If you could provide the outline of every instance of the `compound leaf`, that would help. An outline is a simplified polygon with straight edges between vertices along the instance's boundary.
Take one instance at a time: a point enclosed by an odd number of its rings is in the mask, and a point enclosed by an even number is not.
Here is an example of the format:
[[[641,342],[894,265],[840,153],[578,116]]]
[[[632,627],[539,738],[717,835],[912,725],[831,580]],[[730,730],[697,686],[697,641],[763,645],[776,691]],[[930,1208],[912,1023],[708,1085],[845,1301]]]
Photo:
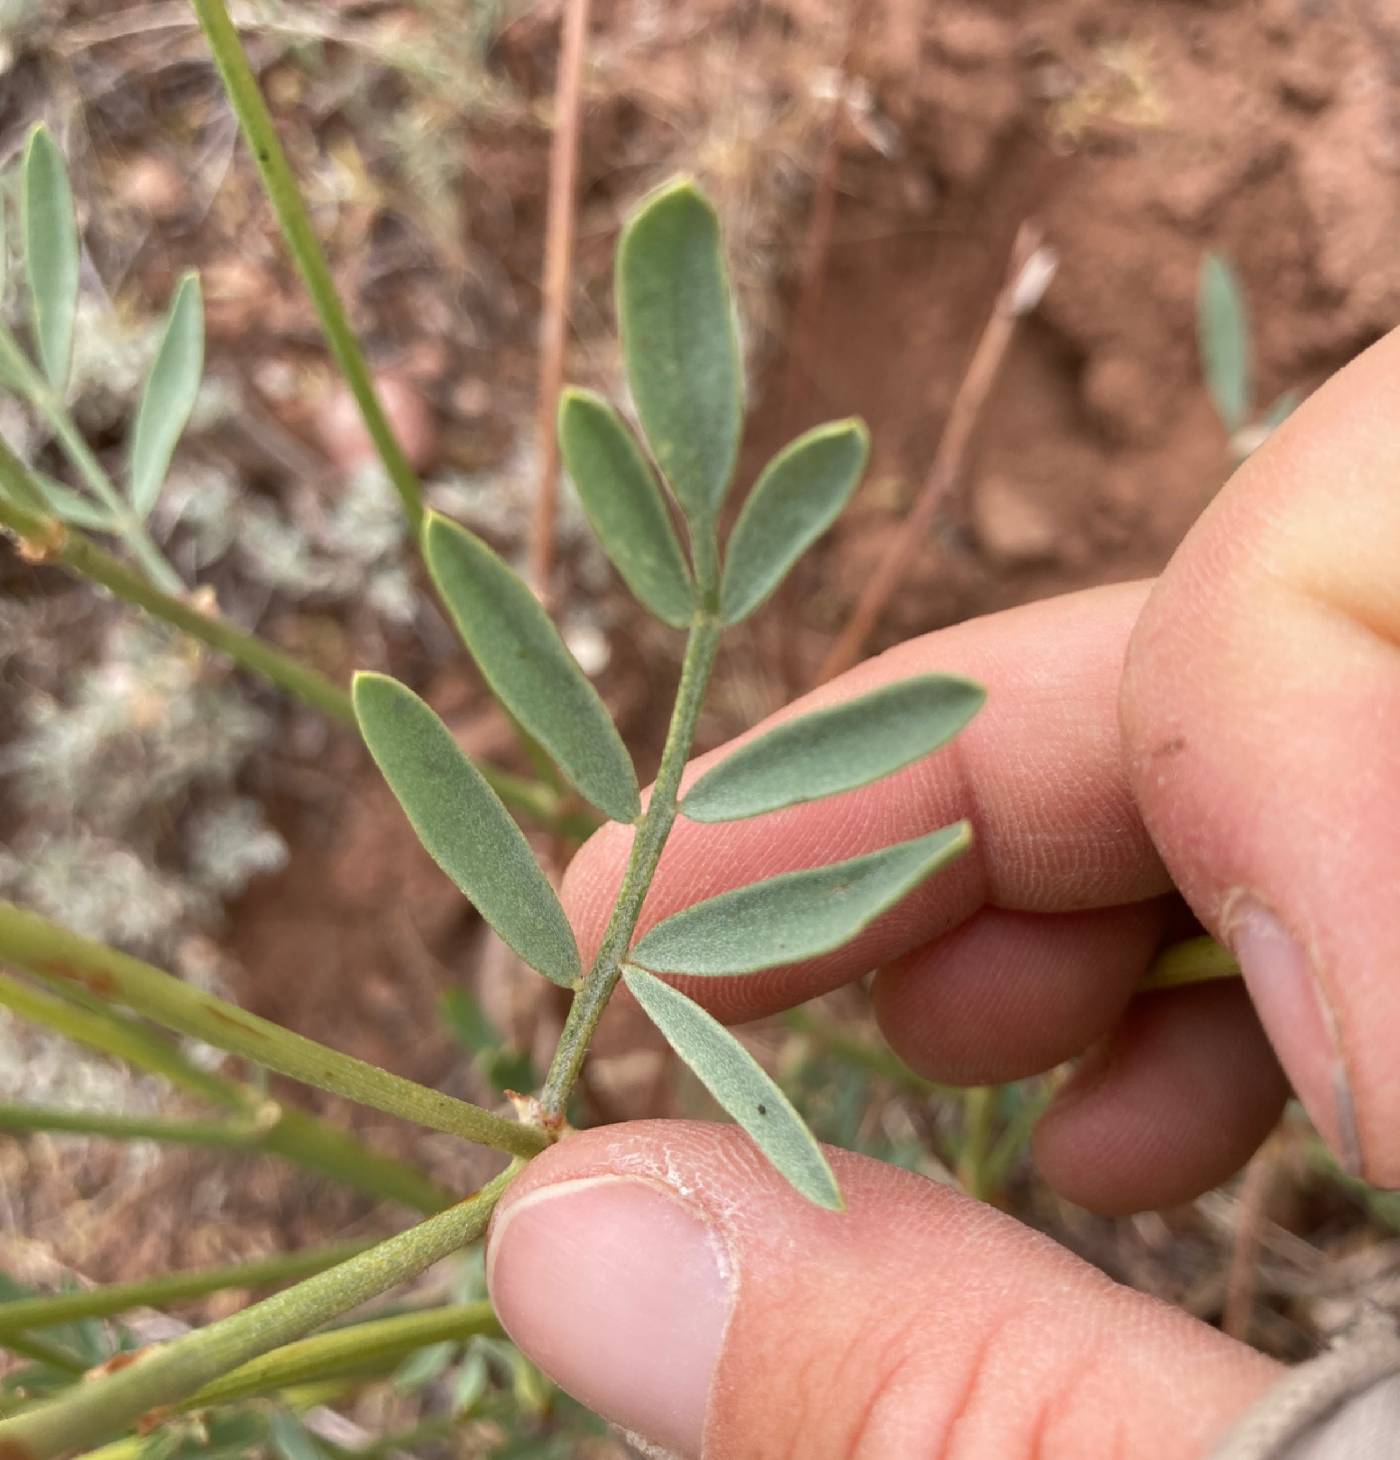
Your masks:
[[[145,386],[131,435],[129,465],[129,488],[132,504],[138,515],[146,518],[157,500],[176,445],[192,413],[201,383],[204,355],[204,326],[202,297],[198,276],[192,272],[183,275],[171,305],[162,339]]]
[[[1203,258],[1198,285],[1198,340],[1202,368],[1209,395],[1228,434],[1234,435],[1248,422],[1252,397],[1252,367],[1247,311],[1241,286],[1230,263],[1221,254],[1210,252]]]
[[[855,490],[868,458],[869,436],[862,422],[850,420],[820,426],[791,441],[766,467],[745,502],[727,547],[721,590],[721,618],[730,625],[743,619],[771,594],[800,555],[833,523]]]
[[[712,206],[689,179],[679,179],[650,196],[625,227],[618,249],[616,271],[617,306],[626,374],[652,453],[690,519],[707,522],[714,518],[730,482],[737,458],[743,411],[743,384],[734,303],[724,260],[720,224]]]
[[[362,672],[354,677],[353,696],[355,712],[367,746],[426,850],[502,938],[527,964],[561,986],[571,986],[581,973],[579,955],[570,926],[554,891],[535,860],[523,835],[496,795],[428,705],[404,685],[384,675]]]
[[[640,794],[633,765],[601,699],[568,650],[553,623],[526,584],[490,547],[469,531],[432,512],[425,522],[424,550],[430,572],[463,639],[497,699],[544,748],[583,795],[610,818],[629,823],[640,814]]]
[[[681,803],[682,813],[691,820],[708,823],[738,820],[863,786],[935,751],[961,730],[984,703],[985,691],[975,683],[958,677],[929,674],[891,684],[849,701],[792,718],[741,747],[697,780]]]
[[[630,430],[608,403],[591,392],[571,388],[564,392],[559,409],[558,434],[562,456],[597,538],[633,593],[657,618],[676,627],[687,627],[694,614],[694,595],[690,574],[659,487]]]
[[[66,389],[70,371],[79,282],[79,245],[72,194],[64,157],[47,129],[41,125],[31,132],[23,159],[21,205],[25,243],[25,259],[35,339],[40,362],[51,385],[61,393]]]
[[[873,920],[967,848],[972,838],[969,824],[961,822],[934,833],[828,866],[787,873],[716,896],[672,915],[646,933],[629,954],[629,961],[654,971],[709,976],[744,974],[821,955],[843,946]]]
[[[732,1033],[693,1001],[642,969],[630,965],[623,968],[626,985],[686,1065],[690,1067],[720,1105],[748,1133],[778,1171],[807,1199],[828,1210],[842,1210],[843,1203],[836,1179],[817,1141],[785,1094]]]

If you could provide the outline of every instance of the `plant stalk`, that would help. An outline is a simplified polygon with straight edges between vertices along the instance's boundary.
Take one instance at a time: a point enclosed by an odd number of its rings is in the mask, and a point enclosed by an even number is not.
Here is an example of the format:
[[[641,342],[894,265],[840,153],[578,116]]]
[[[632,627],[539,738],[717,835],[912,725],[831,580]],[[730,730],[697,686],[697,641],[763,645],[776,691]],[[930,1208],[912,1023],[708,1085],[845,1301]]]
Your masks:
[[[0,1344],[8,1344],[11,1337],[30,1329],[40,1329],[90,1318],[108,1318],[142,1307],[154,1308],[227,1290],[273,1286],[307,1277],[348,1260],[372,1245],[368,1242],[351,1242],[203,1270],[179,1273],[74,1292],[16,1299],[0,1304]]]
[[[11,1460],[52,1460],[108,1439],[144,1419],[152,1419],[233,1369],[302,1337],[365,1302],[418,1275],[427,1268],[481,1235],[498,1200],[521,1167],[517,1161],[469,1199],[346,1261],[226,1318],[168,1344],[148,1348],[135,1363],[76,1387],[0,1423],[0,1454]]]
[[[145,524],[122,495],[83,438],[56,392],[33,366],[6,326],[0,321],[0,377],[8,378],[46,422],[91,493],[111,512],[115,531],[120,535],[150,581],[171,594],[182,594],[184,585],[148,533]]]
[[[168,592],[97,545],[83,532],[20,506],[13,498],[0,497],[0,522],[28,544],[35,555],[100,584],[113,594],[229,657],[336,720],[352,726],[356,724],[350,697],[328,679],[262,640],[193,605],[182,591]],[[27,482],[27,472],[4,444],[0,444],[0,482],[16,494]]]
[[[103,999],[119,1003],[165,1027],[199,1039],[292,1078],[417,1123],[522,1156],[534,1155],[548,1143],[543,1133],[341,1053],[219,999],[137,959],[80,936],[8,902],[0,901],[0,957],[8,958],[48,982],[76,984]]]
[[[405,1313],[354,1324],[285,1345],[248,1362],[204,1386],[180,1405],[187,1410],[227,1402],[383,1365],[429,1345],[485,1334],[499,1336],[502,1332],[490,1303],[485,1301]]]
[[[167,593],[96,544],[82,532],[21,504],[21,500],[36,500],[37,488],[30,486],[28,470],[0,440],[0,486],[9,487],[11,498],[0,495],[0,523],[20,537],[34,555],[97,583],[124,600],[221,653],[332,718],[359,731],[349,695],[324,676],[255,635],[236,628],[225,619],[197,608],[183,593]],[[568,807],[565,796],[545,785],[478,762],[482,774],[507,806],[581,840],[597,828],[585,812]]]
[[[398,495],[411,530],[416,539],[423,516],[421,484],[386,418],[360,345],[349,323],[299,189],[245,51],[223,0],[191,0],[191,5],[203,31],[233,111],[252,154],[289,251],[311,299],[329,347],[359,409],[364,425]]]
[[[690,630],[677,696],[658,772],[645,813],[639,822],[618,896],[600,950],[570,1007],[541,1096],[542,1115],[548,1125],[562,1121],[568,1097],[580,1073],[590,1042],[616,984],[646,896],[677,813],[677,792],[693,742],[703,697],[715,659],[722,626],[710,613],[701,611]]]
[[[0,1347],[18,1356],[78,1378],[85,1370],[83,1362],[63,1347],[21,1332],[3,1336],[0,1340]]]
[[[269,1100],[264,1093],[241,1082],[199,1068],[156,1031],[101,1004],[77,988],[65,990],[66,997],[55,997],[0,971],[0,1005],[74,1040],[164,1078],[176,1086],[241,1115],[258,1132],[257,1149],[335,1179],[378,1199],[394,1199],[424,1214],[439,1211],[453,1203],[454,1196],[410,1165],[366,1147],[351,1134],[298,1109]]]
[[[1239,963],[1232,952],[1210,936],[1201,936],[1178,942],[1164,949],[1153,962],[1139,988],[1143,990],[1162,989],[1240,975]]]

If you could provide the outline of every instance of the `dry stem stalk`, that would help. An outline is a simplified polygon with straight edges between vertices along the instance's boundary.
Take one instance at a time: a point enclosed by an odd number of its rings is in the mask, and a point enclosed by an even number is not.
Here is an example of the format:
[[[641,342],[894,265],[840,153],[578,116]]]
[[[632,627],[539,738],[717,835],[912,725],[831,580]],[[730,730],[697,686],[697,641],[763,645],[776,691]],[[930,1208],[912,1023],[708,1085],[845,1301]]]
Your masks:
[[[1276,1137],[1266,1141],[1247,1166],[1238,1196],[1234,1243],[1228,1270],[1222,1329],[1229,1336],[1247,1344],[1257,1292],[1257,1270],[1261,1233],[1269,1200],[1274,1187],[1279,1163],[1279,1145]]]
[[[531,577],[537,594],[546,607],[550,603],[559,471],[556,416],[563,384],[575,230],[582,78],[585,57],[590,0],[565,0],[556,88],[542,291],[537,429],[541,453],[540,476],[531,533]]]
[[[892,537],[846,625],[815,676],[815,684],[825,683],[856,663],[887,602],[900,585],[915,554],[928,537],[937,513],[960,478],[972,439],[1020,320],[1034,309],[1054,273],[1055,258],[1034,221],[1023,222],[1014,241],[1006,279],[953,400],[931,468],[902,530]]]

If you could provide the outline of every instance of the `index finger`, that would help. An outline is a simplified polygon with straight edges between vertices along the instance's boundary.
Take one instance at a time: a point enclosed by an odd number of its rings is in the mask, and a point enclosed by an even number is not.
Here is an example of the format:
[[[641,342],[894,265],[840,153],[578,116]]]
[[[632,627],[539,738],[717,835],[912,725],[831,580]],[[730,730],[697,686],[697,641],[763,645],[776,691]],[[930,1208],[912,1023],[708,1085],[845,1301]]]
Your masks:
[[[740,1021],[800,1003],[938,937],[986,905],[1043,913],[1116,906],[1164,893],[1171,884],[1134,808],[1117,719],[1119,684],[1127,641],[1148,590],[1144,583],[1092,590],[992,615],[906,642],[804,697],[752,730],[745,740],[782,720],[914,675],[944,671],[977,680],[988,689],[986,707],[950,746],[868,787],[741,822],[703,825],[678,818],[643,908],[638,933],[683,907],[760,879],[853,857],[966,818],[973,824],[973,850],[883,915],[847,946],[822,958],[739,978],[674,980],[724,1018]],[[600,944],[634,834],[633,828],[612,823],[590,838],[566,873],[562,896],[587,963]],[[686,786],[743,740],[704,755],[687,767]]]

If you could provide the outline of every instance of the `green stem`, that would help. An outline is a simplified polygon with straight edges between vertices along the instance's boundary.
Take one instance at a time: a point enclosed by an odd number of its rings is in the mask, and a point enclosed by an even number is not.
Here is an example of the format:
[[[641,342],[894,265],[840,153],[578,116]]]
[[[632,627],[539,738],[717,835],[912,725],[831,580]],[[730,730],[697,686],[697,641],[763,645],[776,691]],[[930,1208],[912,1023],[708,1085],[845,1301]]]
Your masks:
[[[166,1118],[92,1113],[51,1107],[23,1105],[0,1105],[0,1131],[24,1133],[63,1133],[96,1136],[125,1141],[142,1140],[216,1148],[257,1151],[259,1131],[253,1126],[205,1121],[189,1121]]]
[[[18,1356],[71,1375],[78,1376],[85,1372],[86,1365],[63,1347],[18,1331],[0,1338],[0,1347]]]
[[[199,1039],[292,1078],[380,1110],[517,1155],[535,1155],[548,1141],[541,1132],[381,1069],[299,1035],[226,1002],[137,959],[77,935],[55,923],[0,900],[0,954],[47,981],[76,984],[103,999],[119,1003],[165,1027]]]
[[[394,1315],[351,1325],[275,1349],[214,1380],[183,1401],[181,1407],[189,1409],[234,1401],[300,1384],[331,1378],[403,1358],[420,1348],[437,1343],[503,1332],[488,1301]]]
[[[996,1088],[989,1086],[968,1088],[963,1093],[963,1129],[956,1174],[964,1190],[977,1200],[986,1200],[989,1194],[986,1170],[995,1108]]]
[[[222,0],[191,0],[230,102],[256,164],[292,258],[310,296],[328,344],[358,406],[367,431],[402,502],[403,509],[415,538],[422,521],[422,487],[392,430],[376,394],[363,353],[347,319],[304,202],[240,39]]]
[[[718,646],[722,626],[712,617],[700,615],[690,630],[676,701],[661,761],[646,811],[639,822],[618,896],[600,950],[569,1010],[541,1097],[542,1112],[547,1124],[562,1120],[567,1100],[582,1067],[591,1040],[621,973],[622,963],[636,927],[641,909],[677,813],[677,792],[694,737],[700,709]]]
[[[1179,942],[1164,949],[1153,962],[1138,991],[1162,989],[1235,976],[1240,972],[1238,961],[1230,951],[1214,939],[1206,935]]]
[[[356,722],[349,696],[325,677],[252,634],[244,632],[218,616],[202,611],[181,594],[166,592],[96,544],[82,532],[25,509],[15,501],[0,497],[0,522],[34,547],[44,558],[105,587],[115,595],[229,657],[333,718],[355,727]],[[28,480],[24,469],[8,448],[0,444],[0,483],[15,488]]]
[[[169,1041],[131,1019],[109,1010],[95,1010],[42,991],[0,970],[0,1005],[61,1035],[161,1077],[182,1089],[232,1109],[243,1108],[233,1083],[192,1063]]]
[[[144,1418],[178,1403],[229,1371],[309,1333],[346,1312],[408,1280],[481,1235],[495,1205],[519,1169],[518,1161],[468,1200],[342,1263],[218,1322],[146,1352],[139,1361],[69,1390],[51,1400],[0,1422],[0,1455],[18,1460],[49,1460],[104,1441]]]
[[[79,988],[67,989],[63,998],[42,992],[0,971],[0,1005],[76,1041],[162,1077],[178,1087],[241,1115],[259,1132],[257,1148],[340,1181],[371,1196],[396,1200],[420,1212],[436,1212],[453,1203],[453,1196],[410,1165],[367,1148],[353,1136],[302,1111],[270,1101],[265,1094],[241,1082],[199,1068],[153,1030],[92,1000]]]
[[[22,1298],[0,1303],[0,1344],[6,1344],[14,1334],[91,1318],[109,1318],[142,1307],[155,1308],[232,1289],[251,1289],[277,1285],[307,1277],[343,1262],[367,1249],[369,1242],[353,1242],[223,1266],[54,1295]]]
[[[101,585],[126,602],[140,608],[264,678],[333,719],[359,730],[349,695],[324,676],[256,636],[235,627],[221,617],[198,609],[183,595],[164,592],[79,531],[22,504],[37,499],[26,468],[0,440],[0,485],[9,488],[11,500],[0,494],[0,524],[14,532],[42,558]],[[507,806],[583,841],[597,826],[585,813],[569,809],[565,797],[549,787],[478,762],[478,768]]]
[[[152,539],[144,523],[120,493],[83,438],[56,392],[33,366],[8,329],[0,321],[0,377],[8,378],[46,422],[91,493],[111,512],[114,531],[121,537],[152,583],[173,594],[183,593],[184,585]]]

